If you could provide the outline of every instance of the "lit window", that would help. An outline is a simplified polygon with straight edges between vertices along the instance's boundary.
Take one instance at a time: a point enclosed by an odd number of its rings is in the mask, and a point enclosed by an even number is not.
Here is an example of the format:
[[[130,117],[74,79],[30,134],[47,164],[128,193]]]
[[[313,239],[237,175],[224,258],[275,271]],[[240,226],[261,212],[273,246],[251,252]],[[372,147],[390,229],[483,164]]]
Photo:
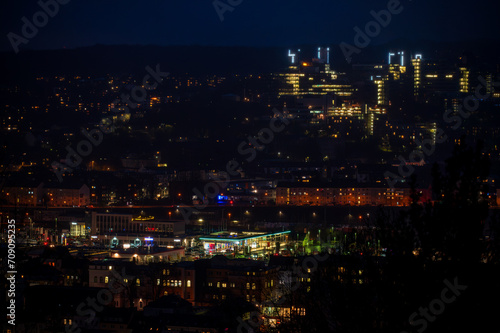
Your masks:
[[[187,287],[191,287],[191,280],[187,280]]]
[[[105,283],[108,283],[109,281],[109,279],[107,275],[105,278]]]
[[[138,279],[140,278],[136,279],[136,285],[139,286],[140,286],[140,279]]]

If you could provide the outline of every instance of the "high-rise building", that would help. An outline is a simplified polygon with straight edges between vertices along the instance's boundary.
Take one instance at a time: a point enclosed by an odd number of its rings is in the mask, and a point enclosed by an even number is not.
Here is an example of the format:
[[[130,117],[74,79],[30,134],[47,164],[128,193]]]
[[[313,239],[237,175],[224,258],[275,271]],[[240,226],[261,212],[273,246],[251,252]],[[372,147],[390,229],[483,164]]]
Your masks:
[[[380,105],[388,105],[387,90],[387,81],[389,80],[389,76],[387,75],[379,75],[375,77],[374,76],[373,81],[376,85],[377,93],[377,104]]]
[[[459,86],[460,84],[459,91],[462,93],[469,93],[470,91],[470,80],[469,78],[470,74],[470,70],[466,67],[460,67],[459,69],[460,73]]]
[[[332,95],[337,96],[342,100],[351,100],[353,95],[356,90],[343,73],[339,73],[331,69],[330,64],[330,52],[329,48],[322,48],[320,47],[317,54],[318,58],[314,58],[309,61],[305,61],[300,58],[300,50],[296,51],[289,50],[288,55],[290,58],[290,65],[285,73],[277,74],[278,78],[282,80],[284,84],[279,93],[280,98],[281,97],[315,95]]]
[[[415,99],[419,99],[421,94],[422,80],[421,74],[422,70],[422,56],[421,54],[417,54],[416,53],[415,58],[411,59],[411,63],[413,68],[413,88]]]

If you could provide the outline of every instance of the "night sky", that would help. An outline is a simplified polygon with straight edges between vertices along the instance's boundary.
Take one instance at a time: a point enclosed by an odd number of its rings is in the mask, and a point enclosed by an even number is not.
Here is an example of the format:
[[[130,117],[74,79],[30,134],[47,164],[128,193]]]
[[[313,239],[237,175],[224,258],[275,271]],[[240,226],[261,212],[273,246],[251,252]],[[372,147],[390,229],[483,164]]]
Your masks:
[[[211,45],[278,46],[289,46],[297,44],[336,44],[342,42],[353,43],[355,25],[362,27],[371,20],[370,10],[378,11],[387,7],[387,1],[349,0],[245,0],[232,11],[224,14],[224,22],[220,21],[211,0],[186,0],[182,1],[158,0],[72,0],[61,6],[58,14],[48,22],[28,44],[21,45],[20,49],[48,49],[71,48],[101,44]],[[399,38],[446,41],[480,39],[498,39],[500,28],[500,3],[490,0],[467,1],[461,0],[404,0],[400,2],[404,8],[401,14],[393,16],[391,24],[372,40],[374,44],[384,43]],[[35,0],[2,1],[0,13],[2,40],[0,51],[12,50],[6,34],[13,32],[20,35],[22,26],[21,18],[26,15],[30,20],[40,8]]]

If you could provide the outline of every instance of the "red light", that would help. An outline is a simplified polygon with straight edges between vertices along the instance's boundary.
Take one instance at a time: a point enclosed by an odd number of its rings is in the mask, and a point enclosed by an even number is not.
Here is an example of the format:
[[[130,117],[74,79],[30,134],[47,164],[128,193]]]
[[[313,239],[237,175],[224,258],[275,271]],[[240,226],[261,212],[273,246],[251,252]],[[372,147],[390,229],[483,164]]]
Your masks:
[[[44,245],[47,245],[49,243],[45,242],[44,241]]]
[[[232,199],[230,202],[231,206],[233,203]]]

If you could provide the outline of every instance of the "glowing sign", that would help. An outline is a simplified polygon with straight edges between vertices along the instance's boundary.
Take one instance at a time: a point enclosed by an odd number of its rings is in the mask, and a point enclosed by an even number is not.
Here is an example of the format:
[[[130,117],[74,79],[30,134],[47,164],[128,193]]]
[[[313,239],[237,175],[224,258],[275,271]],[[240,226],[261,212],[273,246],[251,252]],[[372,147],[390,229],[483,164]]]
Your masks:
[[[147,241],[153,241],[153,238],[149,237],[145,237],[144,240]]]
[[[395,55],[395,54],[390,52],[389,55],[388,64],[391,64],[391,57]]]
[[[401,57],[401,66],[404,66],[404,51],[400,51],[399,53],[398,51],[398,55],[402,56]]]
[[[292,55],[291,50],[289,50],[288,55],[290,58],[291,56],[291,62],[292,64],[295,63],[295,58],[296,54],[295,53],[293,54]]]

